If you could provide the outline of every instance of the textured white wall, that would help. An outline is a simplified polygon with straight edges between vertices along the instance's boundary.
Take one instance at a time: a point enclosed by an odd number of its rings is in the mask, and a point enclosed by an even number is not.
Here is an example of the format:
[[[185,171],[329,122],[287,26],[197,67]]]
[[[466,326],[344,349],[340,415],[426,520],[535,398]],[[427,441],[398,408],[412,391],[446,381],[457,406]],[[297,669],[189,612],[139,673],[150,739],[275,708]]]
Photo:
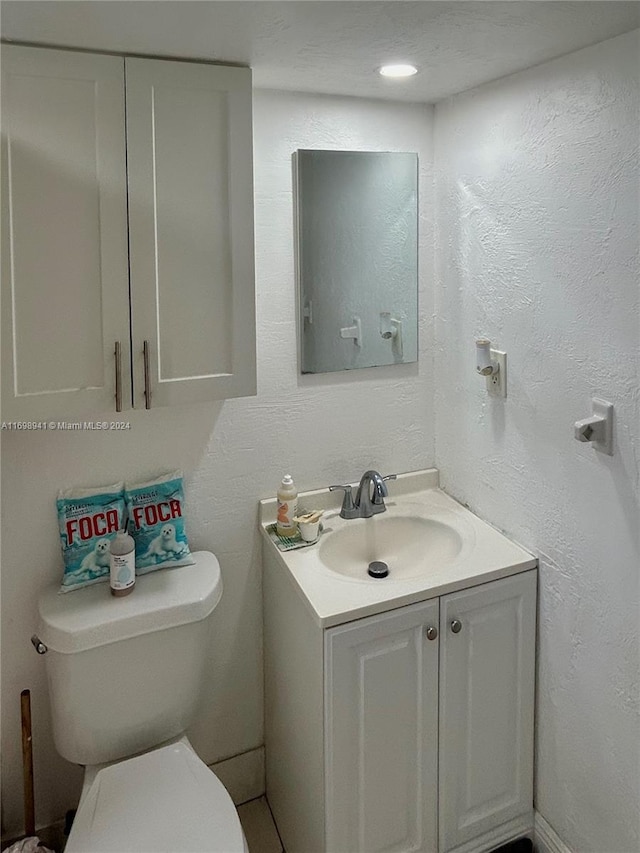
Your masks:
[[[639,387],[640,346],[638,237],[639,37],[638,30],[448,100],[436,108],[437,219],[436,352],[437,462],[445,489],[540,556],[540,649],[536,807],[570,847],[581,853],[630,853],[639,849],[638,804],[640,796],[638,690],[640,410]],[[592,395],[614,402],[616,451],[612,459],[573,439],[573,422],[589,415]],[[484,335],[508,352],[508,399],[489,398],[475,370],[474,338]]]
[[[22,831],[19,691],[27,686],[32,692],[38,824],[53,822],[76,804],[81,772],[56,756],[51,737],[43,663],[28,640],[37,624],[36,601],[42,586],[60,578],[61,566],[54,502],[58,487],[106,483],[122,477],[136,479],[179,466],[185,469],[189,534],[192,546],[214,550],[220,559],[226,592],[216,613],[205,701],[191,735],[199,754],[209,763],[262,744],[262,695],[260,543],[256,529],[258,499],[274,494],[282,474],[291,471],[300,490],[351,481],[372,465],[385,473],[426,468],[434,462],[432,338],[433,205],[431,167],[431,109],[427,107],[257,91],[255,98],[255,200],[258,332],[258,396],[219,404],[132,413],[130,432],[2,434],[3,551],[2,556],[2,705],[4,823],[7,836]],[[298,377],[296,367],[291,154],[298,147],[416,150],[421,156],[420,345],[420,363],[324,376]]]

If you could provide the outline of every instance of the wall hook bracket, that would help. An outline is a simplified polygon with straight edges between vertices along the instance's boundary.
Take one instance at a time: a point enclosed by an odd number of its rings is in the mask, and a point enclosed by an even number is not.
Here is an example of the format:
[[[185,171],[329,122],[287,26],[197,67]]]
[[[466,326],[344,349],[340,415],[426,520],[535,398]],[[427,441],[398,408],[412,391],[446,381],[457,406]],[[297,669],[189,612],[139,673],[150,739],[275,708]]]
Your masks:
[[[380,312],[380,334],[383,339],[391,342],[392,350],[395,356],[402,357],[403,353],[402,326],[402,321],[396,318],[392,317],[390,312]]]
[[[340,337],[346,339],[353,338],[355,346],[362,347],[362,338],[361,321],[359,317],[353,316],[352,325],[348,327],[344,327],[340,329]]]
[[[613,455],[613,404],[599,398],[592,398],[592,416],[574,423],[574,437],[579,441],[592,444],[595,449],[608,455]]]

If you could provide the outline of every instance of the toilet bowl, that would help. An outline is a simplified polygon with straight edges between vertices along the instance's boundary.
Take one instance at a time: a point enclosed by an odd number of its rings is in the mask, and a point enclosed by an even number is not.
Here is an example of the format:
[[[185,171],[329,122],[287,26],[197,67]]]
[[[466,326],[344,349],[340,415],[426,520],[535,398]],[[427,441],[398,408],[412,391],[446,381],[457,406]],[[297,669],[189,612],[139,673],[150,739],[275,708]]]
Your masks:
[[[133,595],[113,599],[107,585],[94,585],[61,596],[52,585],[39,598],[40,625],[36,645],[45,660],[56,748],[67,761],[85,766],[83,791],[66,849],[70,853],[248,853],[236,808],[223,785],[194,751],[184,733],[194,717],[210,651],[211,617],[223,593],[219,563],[211,552],[195,552],[194,565],[157,571],[139,578]]]
[[[249,853],[236,809],[228,793],[220,781],[195,753],[184,738],[178,743],[156,749],[137,757],[118,762],[98,770],[82,796],[66,847],[66,853],[171,853]]]

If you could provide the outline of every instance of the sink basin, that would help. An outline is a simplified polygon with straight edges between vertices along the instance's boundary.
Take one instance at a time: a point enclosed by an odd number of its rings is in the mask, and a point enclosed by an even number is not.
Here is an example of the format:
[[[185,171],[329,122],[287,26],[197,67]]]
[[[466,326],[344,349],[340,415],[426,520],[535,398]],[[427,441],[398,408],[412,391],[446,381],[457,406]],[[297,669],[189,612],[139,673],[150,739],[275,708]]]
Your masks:
[[[394,580],[404,580],[422,577],[433,573],[454,560],[462,549],[463,541],[458,531],[444,522],[416,516],[390,516],[381,514],[368,519],[358,519],[347,521],[344,525],[322,537],[318,557],[326,568],[347,578],[381,584]],[[383,579],[372,579],[368,574],[368,565],[374,561],[382,561],[389,566],[389,575]]]
[[[324,527],[317,542],[305,547],[283,551],[268,532],[278,516],[275,498],[261,501],[261,534],[263,538],[265,580],[273,595],[301,595],[314,622],[324,629],[427,600],[535,567],[536,559],[438,488],[437,471],[431,469],[399,475],[391,485],[384,512],[367,519],[344,519],[339,516],[341,495],[321,489],[299,495],[302,506],[324,510],[322,521]],[[369,577],[368,564],[377,561],[386,562],[389,568],[388,577]]]

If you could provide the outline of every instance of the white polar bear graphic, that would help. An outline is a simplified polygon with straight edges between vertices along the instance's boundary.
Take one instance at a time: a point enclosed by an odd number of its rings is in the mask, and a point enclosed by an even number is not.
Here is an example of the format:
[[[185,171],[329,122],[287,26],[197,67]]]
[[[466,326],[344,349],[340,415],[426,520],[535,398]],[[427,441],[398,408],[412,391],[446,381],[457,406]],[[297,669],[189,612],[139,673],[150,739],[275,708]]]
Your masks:
[[[175,527],[169,524],[163,526],[159,534],[151,541],[143,558],[154,557],[166,558],[173,554],[178,555],[184,551],[184,545],[177,541],[175,531]]]
[[[83,558],[79,571],[100,572],[110,567],[110,541],[105,538],[100,538],[96,543],[93,551],[92,551]]]

